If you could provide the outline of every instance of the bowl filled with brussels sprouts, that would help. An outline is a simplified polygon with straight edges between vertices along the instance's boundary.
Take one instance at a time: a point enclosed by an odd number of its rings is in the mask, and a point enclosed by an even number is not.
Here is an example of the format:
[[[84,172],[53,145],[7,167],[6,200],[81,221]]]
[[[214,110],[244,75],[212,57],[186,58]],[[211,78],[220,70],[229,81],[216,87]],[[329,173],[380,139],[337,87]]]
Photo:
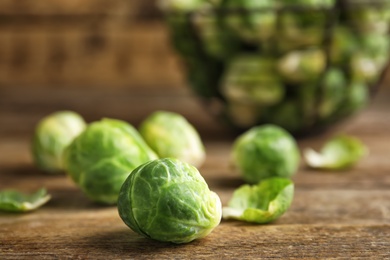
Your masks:
[[[171,43],[180,56],[184,66],[189,87],[204,101],[207,110],[235,129],[241,130],[268,123],[278,125],[295,134],[304,134],[328,127],[355,114],[368,105],[373,94],[381,82],[387,68],[390,45],[390,39],[388,35],[390,20],[390,0],[367,1],[359,0],[297,0],[293,1],[281,0],[244,1],[226,0],[164,0],[159,2],[169,29]]]

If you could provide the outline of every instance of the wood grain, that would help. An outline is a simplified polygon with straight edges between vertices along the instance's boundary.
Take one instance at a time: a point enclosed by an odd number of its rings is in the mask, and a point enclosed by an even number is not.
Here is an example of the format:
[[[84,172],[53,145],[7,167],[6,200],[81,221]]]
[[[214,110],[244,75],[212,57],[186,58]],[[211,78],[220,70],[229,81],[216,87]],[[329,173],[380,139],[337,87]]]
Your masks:
[[[243,183],[239,175],[229,167],[230,148],[235,136],[206,113],[200,103],[185,89],[131,91],[114,89],[97,89],[91,92],[84,89],[24,89],[23,94],[17,88],[0,90],[0,189],[14,188],[29,192],[45,185],[52,197],[51,201],[36,211],[26,214],[16,214],[0,213],[0,259],[7,259],[219,259],[300,258],[309,259],[340,258],[344,259],[357,258],[383,259],[390,258],[390,143],[390,92],[388,88],[381,91],[367,110],[322,134],[299,139],[300,147],[319,147],[327,138],[336,133],[343,132],[357,136],[370,148],[370,154],[351,170],[331,173],[307,169],[303,163],[294,178],[296,190],[293,203],[288,212],[275,222],[265,225],[253,225],[241,222],[224,220],[207,238],[184,245],[176,245],[151,241],[131,231],[119,218],[116,207],[103,207],[90,202],[66,175],[47,175],[34,167],[30,154],[30,137],[36,123],[44,114],[64,108],[76,110],[91,121],[107,116],[123,119],[137,125],[144,116],[157,109],[173,110],[184,115],[200,130],[207,152],[207,160],[200,170],[212,190],[216,190],[225,206],[234,189]]]

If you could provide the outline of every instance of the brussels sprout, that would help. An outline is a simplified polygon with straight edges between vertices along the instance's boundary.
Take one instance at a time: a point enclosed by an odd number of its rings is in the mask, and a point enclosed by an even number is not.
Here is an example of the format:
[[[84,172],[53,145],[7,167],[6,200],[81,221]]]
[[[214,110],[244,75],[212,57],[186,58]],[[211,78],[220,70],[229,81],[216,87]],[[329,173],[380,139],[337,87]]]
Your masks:
[[[381,73],[383,68],[381,62],[373,58],[366,54],[362,53],[356,53],[352,58],[349,65],[350,65],[350,70],[351,76],[354,81],[358,81],[368,83],[372,83],[376,81],[379,77]]]
[[[83,118],[77,113],[70,111],[58,111],[47,116],[40,120],[40,121],[36,127],[32,140],[31,147],[33,159],[37,167],[45,171],[53,173],[63,170],[62,154],[64,150],[71,142],[78,135],[85,129],[86,124]]]
[[[152,114],[142,122],[139,128],[140,133],[148,145],[157,153],[160,158],[167,157],[173,157],[198,167],[202,165],[205,159],[205,150],[201,139],[195,128],[181,115],[173,112],[161,111],[157,111]]]
[[[222,213],[224,219],[234,219],[261,224],[267,223],[275,220],[285,213],[291,205],[294,194],[294,185],[292,181],[288,179],[275,177],[266,179],[257,184],[252,186],[247,184],[240,187],[234,191],[233,196],[229,202],[228,207],[224,207]]]
[[[299,49],[299,48],[315,46],[320,46],[324,39],[328,16],[326,12],[319,10],[315,10],[308,8],[307,10],[297,11],[286,11],[280,13],[279,21],[278,34],[275,39],[279,52],[285,52]]]
[[[367,149],[361,141],[355,137],[350,136],[346,135],[339,135],[332,138],[326,142],[319,153],[310,148],[306,148],[304,152],[304,157],[309,167],[328,170],[340,170],[348,168],[354,165],[367,154]]]
[[[314,49],[300,50],[292,51],[283,56],[280,60],[278,64],[278,69],[281,75],[288,81],[294,83],[301,83],[312,82],[318,79],[324,70],[326,66],[326,59],[325,54],[321,49],[312,48]]]
[[[233,0],[225,0],[222,5],[222,7],[230,11],[223,15],[224,23],[236,33],[239,35],[242,40],[251,43],[255,43],[270,39],[275,32],[277,19],[276,11],[272,9],[275,5],[274,1],[270,0],[243,0],[239,1]]]
[[[277,0],[277,3],[278,1],[280,5],[285,6],[289,6],[289,5],[306,7],[317,8],[327,8],[332,7],[335,3],[336,0]]]
[[[331,38],[330,49],[330,59],[333,64],[345,64],[352,56],[358,50],[358,43],[356,35],[351,31],[351,29],[345,26],[338,26],[333,29],[333,33]]]
[[[187,12],[196,10],[207,4],[208,0],[160,0],[158,3],[160,9],[164,11],[171,12]]]
[[[253,127],[239,136],[234,142],[232,152],[232,163],[238,170],[241,173],[244,180],[249,183],[257,183],[263,179],[271,177],[291,177],[296,171],[299,165],[300,159],[300,153],[296,142],[292,136],[286,131],[280,127],[273,125],[254,126]]]
[[[318,111],[319,118],[323,119],[327,119],[335,113],[342,102],[346,94],[346,90],[348,85],[343,71],[337,68],[330,68],[326,73],[320,85],[321,89],[322,88],[320,93],[321,95],[319,100]]]
[[[31,194],[27,194],[16,190],[6,190],[0,191],[0,211],[17,212],[25,212],[34,210],[40,207],[50,200],[51,196],[47,193],[46,189],[42,188]]]
[[[280,79],[276,72],[275,60],[273,59],[260,56],[243,54],[232,60],[222,78],[221,92],[225,99],[237,102],[261,105],[271,105],[280,101],[284,95],[284,88]]]
[[[193,23],[195,26],[198,37],[199,35],[199,40],[204,52],[212,57],[217,59],[226,60],[232,57],[236,53],[239,48],[239,44],[238,40],[231,31],[227,30],[224,26],[220,21],[219,17],[213,12],[207,13],[203,13],[199,12],[194,14],[192,18]],[[230,44],[225,44],[228,42]]]
[[[141,164],[158,157],[145,142],[135,128],[126,122],[119,120],[106,118],[92,123],[77,137],[73,141],[65,150],[64,155],[65,169],[74,181],[91,200],[101,203],[108,204],[112,204],[116,203],[120,188],[130,172]]]
[[[219,225],[221,218],[221,202],[219,196],[210,190],[207,184],[199,172],[196,168],[188,164],[175,159],[165,158],[145,163],[134,170],[126,180],[121,189],[118,201],[118,208],[119,214],[123,221],[128,226],[134,231],[146,237],[164,242],[183,243],[187,243],[193,240],[202,238],[208,235],[215,227]]]
[[[337,117],[341,117],[349,115],[359,111],[368,105],[369,101],[370,94],[369,91],[368,86],[362,83],[358,82],[353,82],[348,86],[347,87],[346,92],[346,96],[338,109],[337,108],[336,115]]]
[[[389,27],[390,9],[388,3],[387,6],[377,8],[379,7],[371,7],[369,3],[361,6],[355,5],[354,7],[352,2],[350,7],[346,9],[348,23],[352,24],[354,28],[360,32],[374,32],[384,34],[388,33]]]

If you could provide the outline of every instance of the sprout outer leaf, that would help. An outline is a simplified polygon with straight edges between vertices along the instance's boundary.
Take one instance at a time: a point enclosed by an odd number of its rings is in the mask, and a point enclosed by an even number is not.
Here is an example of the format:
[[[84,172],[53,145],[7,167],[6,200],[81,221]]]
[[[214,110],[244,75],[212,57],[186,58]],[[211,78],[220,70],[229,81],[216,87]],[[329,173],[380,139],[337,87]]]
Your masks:
[[[247,184],[243,185],[234,191],[233,195],[227,206],[223,208],[223,219],[234,219],[253,223],[262,224],[274,221],[286,212],[292,203],[294,192],[294,185],[291,179],[275,177],[273,178],[269,178],[262,181],[256,185],[249,185]]]
[[[30,194],[23,193],[19,191],[15,190],[10,190],[12,189],[0,191],[0,211],[17,212],[25,212],[34,210],[40,207],[49,201],[51,197],[43,187],[35,192]]]

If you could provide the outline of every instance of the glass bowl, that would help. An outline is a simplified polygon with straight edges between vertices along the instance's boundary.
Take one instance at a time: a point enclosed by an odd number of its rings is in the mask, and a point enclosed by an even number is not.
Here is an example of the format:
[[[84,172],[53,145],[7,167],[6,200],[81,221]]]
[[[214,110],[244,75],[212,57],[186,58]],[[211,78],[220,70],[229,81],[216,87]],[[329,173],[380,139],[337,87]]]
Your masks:
[[[210,0],[204,0],[192,5],[191,8],[165,7],[165,20],[170,30],[171,41],[185,67],[188,84],[201,99],[208,111],[232,128],[241,131],[256,125],[267,124],[276,124],[296,135],[310,133],[330,126],[356,113],[366,107],[385,74],[388,62],[390,42],[388,34],[390,17],[390,1],[367,1],[345,0],[337,1],[299,0],[295,5],[283,3],[292,1],[249,1],[224,0],[223,4]]]

